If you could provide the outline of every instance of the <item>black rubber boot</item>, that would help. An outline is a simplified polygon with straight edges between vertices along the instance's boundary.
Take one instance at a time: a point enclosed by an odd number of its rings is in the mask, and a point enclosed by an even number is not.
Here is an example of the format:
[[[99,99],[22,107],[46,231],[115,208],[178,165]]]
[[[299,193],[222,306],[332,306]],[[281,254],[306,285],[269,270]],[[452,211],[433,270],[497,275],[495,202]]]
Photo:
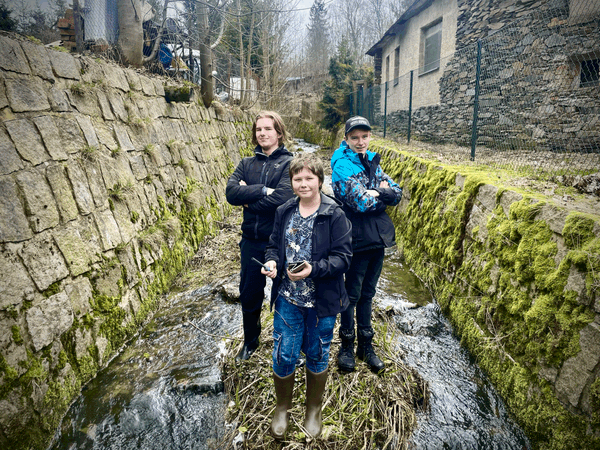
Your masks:
[[[242,312],[243,316],[244,344],[242,348],[235,358],[237,362],[248,360],[257,348],[259,344],[259,338],[261,330],[260,316],[261,310],[259,309],[252,312]]]
[[[278,440],[283,440],[288,427],[289,419],[289,410],[292,406],[293,392],[295,376],[295,371],[291,374],[282,378],[273,373],[273,377],[276,396],[276,406],[271,424],[271,431],[274,438]]]
[[[354,329],[345,329],[339,328],[339,336],[341,340],[341,346],[339,350],[337,358],[338,364],[338,368],[342,371],[347,372],[351,372],[355,370],[354,344],[355,338],[355,334]]]
[[[358,329],[358,342],[356,355],[361,360],[365,362],[374,373],[382,373],[385,369],[385,365],[375,353],[372,344],[374,333],[372,328]]]
[[[312,373],[310,370],[306,369],[306,414],[304,423],[304,427],[312,439],[316,439],[321,434],[322,428],[322,401],[328,375],[328,369],[326,369],[322,372],[317,374]]]

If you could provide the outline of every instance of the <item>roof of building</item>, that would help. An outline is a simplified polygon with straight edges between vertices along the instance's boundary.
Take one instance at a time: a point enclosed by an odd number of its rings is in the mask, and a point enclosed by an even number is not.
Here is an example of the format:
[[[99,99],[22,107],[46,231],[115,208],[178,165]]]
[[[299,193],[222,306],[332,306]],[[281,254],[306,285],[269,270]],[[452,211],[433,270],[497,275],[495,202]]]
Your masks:
[[[386,32],[381,39],[366,52],[367,55],[374,56],[379,52],[391,41],[399,34],[401,33],[406,26],[406,23],[412,18],[430,6],[434,0],[415,0],[402,15]]]

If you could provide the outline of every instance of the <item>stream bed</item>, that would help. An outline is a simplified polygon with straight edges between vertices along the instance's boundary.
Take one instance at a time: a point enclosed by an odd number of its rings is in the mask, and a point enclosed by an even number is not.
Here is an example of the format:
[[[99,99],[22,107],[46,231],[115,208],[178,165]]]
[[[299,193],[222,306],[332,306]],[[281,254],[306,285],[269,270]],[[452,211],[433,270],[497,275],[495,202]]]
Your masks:
[[[241,337],[241,309],[239,303],[226,300],[227,292],[236,291],[239,275],[181,293],[167,295],[160,310],[143,330],[87,385],[66,414],[49,450],[205,450],[224,449],[220,441],[232,425],[225,422],[225,411],[229,400],[224,392],[220,363],[225,356],[226,338]],[[411,435],[409,447],[416,450],[523,450],[531,448],[523,431],[510,417],[502,401],[485,375],[455,337],[450,324],[427,289],[393,251],[388,251],[373,306],[390,313],[396,326],[394,342],[400,358],[405,364],[414,368],[429,385],[429,409],[417,414],[417,427]],[[312,153],[320,149],[316,146],[297,139],[295,151]],[[331,195],[330,175],[322,189]],[[236,448],[232,443],[224,448]],[[335,365],[335,354],[330,359]]]
[[[228,399],[224,391],[219,362],[224,356],[226,337],[239,336],[241,325],[241,312],[239,304],[226,301],[223,294],[225,285],[234,286],[237,282],[234,277],[225,283],[221,280],[206,286],[167,297],[165,304],[152,320],[95,379],[88,384],[67,413],[49,450],[113,450],[154,449],[167,450],[184,449],[205,450],[219,448],[218,443],[227,430],[224,414]],[[404,267],[394,253],[386,258],[375,301],[375,306],[393,311],[394,322],[398,328],[395,342],[404,363],[415,368],[429,384],[430,398],[428,411],[418,413],[418,425],[411,438],[411,449],[530,449],[529,443],[523,432],[510,418],[503,403],[485,376],[453,334],[451,326],[441,313],[438,306],[416,276]]]

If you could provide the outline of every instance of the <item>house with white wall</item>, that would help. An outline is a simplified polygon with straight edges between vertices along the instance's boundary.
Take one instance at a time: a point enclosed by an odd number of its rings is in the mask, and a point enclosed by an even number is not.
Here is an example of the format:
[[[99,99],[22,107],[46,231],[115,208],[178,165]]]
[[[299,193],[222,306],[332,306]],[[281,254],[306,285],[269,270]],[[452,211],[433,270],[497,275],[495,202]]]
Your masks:
[[[409,99],[408,90],[411,84],[400,81],[410,70],[417,69],[413,76],[413,107],[433,105],[439,103],[439,80],[444,71],[444,66],[447,60],[454,52],[456,44],[456,34],[458,10],[457,0],[417,0],[408,9],[367,53],[381,63],[375,67],[376,77],[382,84],[387,83],[390,110],[407,109]]]
[[[477,142],[490,148],[507,149],[534,148],[555,151],[600,152],[600,0],[415,0],[406,11],[366,53],[374,57],[375,84],[371,94],[373,105],[369,105],[369,118],[377,124],[384,115],[387,129],[395,134],[405,134],[409,128],[413,135],[425,140],[452,142],[469,146],[474,132],[472,128],[477,110]]]

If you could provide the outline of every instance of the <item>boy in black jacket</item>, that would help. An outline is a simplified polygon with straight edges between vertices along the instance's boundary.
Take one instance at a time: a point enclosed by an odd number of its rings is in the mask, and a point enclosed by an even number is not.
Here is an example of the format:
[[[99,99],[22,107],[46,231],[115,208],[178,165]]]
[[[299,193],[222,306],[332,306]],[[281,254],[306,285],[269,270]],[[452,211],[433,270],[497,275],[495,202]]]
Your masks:
[[[243,206],[242,238],[240,243],[241,259],[240,301],[242,306],[244,338],[244,346],[235,358],[239,360],[247,360],[258,347],[261,329],[260,316],[264,296],[265,278],[260,272],[261,268],[258,264],[252,262],[251,257],[264,263],[265,249],[272,231],[276,209],[293,196],[288,171],[293,155],[283,146],[286,135],[285,124],[277,113],[270,111],[262,111],[255,119],[252,131],[252,141],[255,146],[255,156],[244,158],[229,179],[226,188],[226,201],[235,206]]]

